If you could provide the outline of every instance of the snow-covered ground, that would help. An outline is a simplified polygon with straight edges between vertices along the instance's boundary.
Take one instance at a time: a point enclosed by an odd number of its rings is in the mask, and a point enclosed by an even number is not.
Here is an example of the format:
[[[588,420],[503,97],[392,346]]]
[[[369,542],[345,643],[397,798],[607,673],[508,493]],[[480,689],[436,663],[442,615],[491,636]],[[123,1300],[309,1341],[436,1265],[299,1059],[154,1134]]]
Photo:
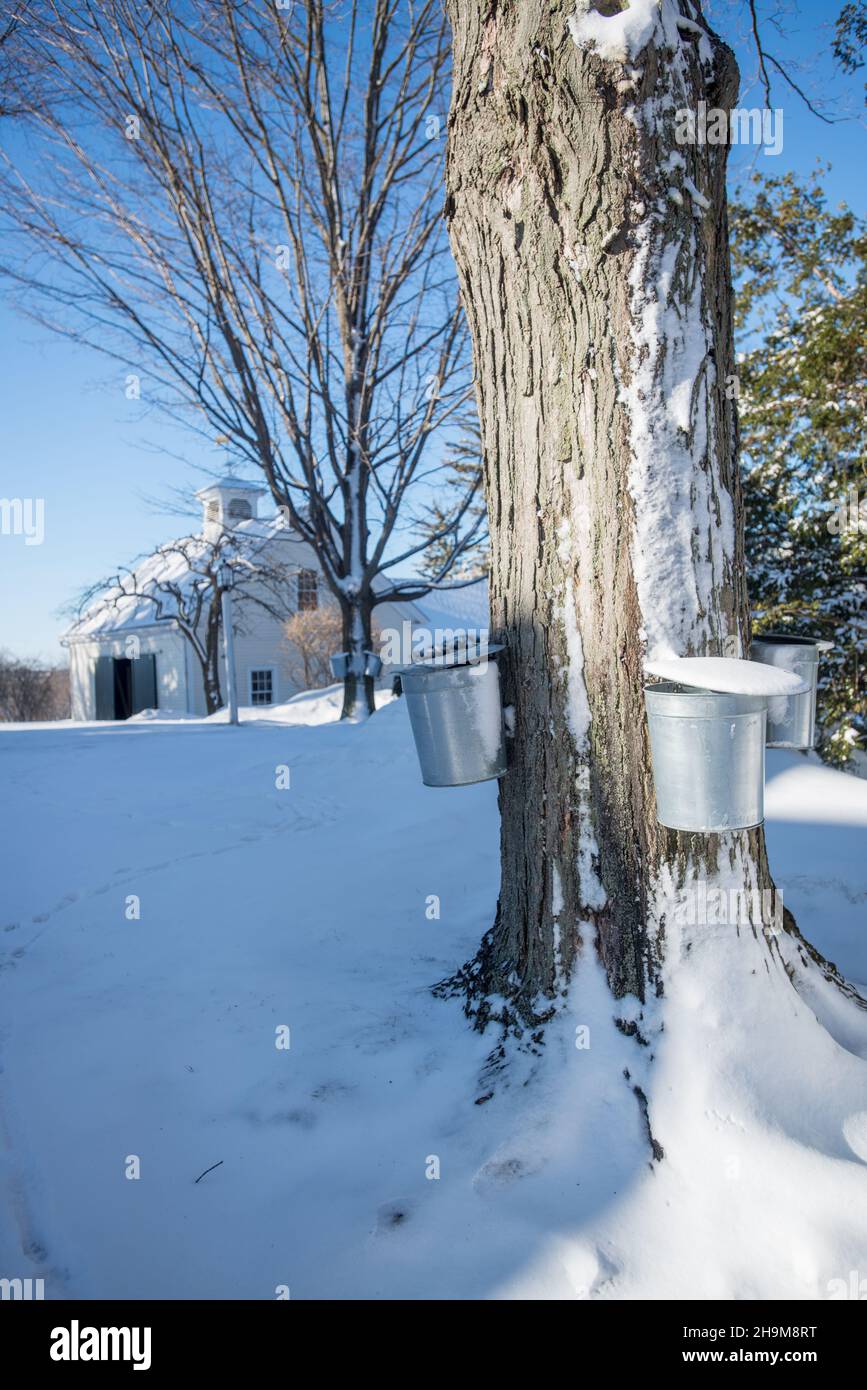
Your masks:
[[[470,957],[493,916],[499,872],[495,784],[441,791],[421,786],[403,701],[391,702],[363,726],[339,725],[335,690],[224,727],[219,719],[5,729],[0,734],[4,868],[0,945],[0,1277],[45,1277],[47,1297],[272,1298],[286,1285],[294,1297],[826,1297],[854,1270],[867,1280],[867,1027],[819,990],[825,1033],[789,985],[768,994],[761,965],[748,1004],[755,1029],[726,1029],[738,942],[726,927],[693,928],[688,948],[668,947],[679,964],[664,1033],[655,1039],[654,1085],[644,1081],[639,1044],[611,1026],[612,1004],[598,967],[587,959],[540,1057],[519,1053],[503,1072],[484,1070],[494,1039],[469,1031],[458,1004],[433,999],[428,987]],[[867,982],[867,784],[790,753],[770,753],[767,807],[771,866],[802,929],[852,980]],[[667,1158],[652,1165],[643,1119],[623,1069],[649,1090],[652,1126]],[[590,1048],[575,1048],[576,1027],[589,1028]],[[705,1095],[710,1054],[719,1084]]]

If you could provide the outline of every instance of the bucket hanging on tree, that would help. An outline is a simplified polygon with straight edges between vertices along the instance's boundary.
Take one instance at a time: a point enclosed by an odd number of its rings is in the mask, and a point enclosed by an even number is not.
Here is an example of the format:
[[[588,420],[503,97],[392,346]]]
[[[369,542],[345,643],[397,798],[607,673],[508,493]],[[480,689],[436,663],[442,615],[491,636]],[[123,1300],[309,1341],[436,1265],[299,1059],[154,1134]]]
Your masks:
[[[679,830],[711,833],[752,827],[762,823],[765,762],[766,699],[760,696],[696,689],[669,681],[645,688],[658,820],[666,827]]]
[[[490,646],[473,652],[445,653],[432,660],[402,668],[400,676],[424,783],[429,786],[460,786],[502,777],[507,769],[499,675],[495,658],[502,646]]]
[[[806,687],[802,693],[770,699],[767,732],[767,746],[804,750],[813,749],[816,741],[816,712],[818,673],[820,652],[829,649],[831,644],[815,638],[776,633],[766,633],[753,638],[750,653],[752,660],[792,672],[800,677]]]

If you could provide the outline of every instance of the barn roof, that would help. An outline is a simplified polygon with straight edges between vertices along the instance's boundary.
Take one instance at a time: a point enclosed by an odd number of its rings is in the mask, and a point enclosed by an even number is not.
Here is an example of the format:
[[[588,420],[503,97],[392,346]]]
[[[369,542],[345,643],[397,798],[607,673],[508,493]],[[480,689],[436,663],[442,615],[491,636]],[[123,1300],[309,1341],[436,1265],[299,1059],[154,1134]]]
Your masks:
[[[138,593],[130,593],[114,585],[100,595],[79,615],[61,637],[64,642],[109,636],[151,626],[157,622],[168,624],[173,622],[173,601],[169,595],[162,596],[163,616],[159,619],[154,602]],[[179,587],[182,593],[193,593],[196,584],[202,582],[202,575],[192,567],[199,555],[204,556],[213,546],[201,536],[197,535],[168,542],[132,567],[130,588],[140,590],[149,584],[170,583]],[[245,542],[253,543],[288,537],[286,525],[282,517],[278,515],[269,519],[253,519],[241,522],[232,528],[231,536],[243,547]],[[175,550],[174,546],[189,547],[188,555]]]
[[[163,616],[158,618],[154,603],[145,597],[113,587],[101,594],[79,615],[61,637],[64,642],[108,637],[174,621],[170,596],[163,596]],[[483,578],[461,587],[436,589],[405,606],[415,614],[414,623],[432,629],[466,628],[478,630],[489,625],[487,581]],[[131,572],[135,582],[130,587],[140,590],[150,583],[171,583],[190,593],[203,577],[189,566],[199,553],[204,555],[212,545],[202,536],[194,536],[167,543],[133,566]],[[231,534],[241,545],[266,542],[271,539],[298,539],[278,513],[272,518],[244,520],[233,526]],[[189,557],[172,548],[176,544],[191,548]],[[400,582],[390,578],[388,588]],[[406,579],[408,585],[418,581]]]

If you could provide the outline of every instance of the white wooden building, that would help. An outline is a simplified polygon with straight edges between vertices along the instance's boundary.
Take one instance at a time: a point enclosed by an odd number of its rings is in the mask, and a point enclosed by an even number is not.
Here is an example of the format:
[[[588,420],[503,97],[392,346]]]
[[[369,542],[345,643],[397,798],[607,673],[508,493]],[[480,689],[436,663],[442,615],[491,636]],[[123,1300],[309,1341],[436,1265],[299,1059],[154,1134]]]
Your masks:
[[[120,720],[149,709],[164,713],[205,715],[206,707],[200,664],[176,620],[169,616],[156,620],[153,602],[134,595],[96,600],[61,638],[69,652],[72,719],[77,720]],[[294,605],[304,609],[332,602],[313,550],[288,528],[281,517],[258,518],[258,504],[265,490],[241,479],[226,477],[196,493],[203,508],[202,537],[210,542],[228,527],[241,542],[247,534],[264,556],[268,547],[294,575]],[[235,683],[240,706],[279,704],[298,692],[289,670],[290,649],[280,621],[259,607],[246,603],[241,620],[233,621]],[[374,617],[380,629],[399,628],[408,621],[414,629],[486,625],[487,599],[483,581],[468,588],[436,593],[419,603],[377,604]],[[183,560],[158,554],[147,558],[136,570],[140,590],[156,567],[177,566],[173,580],[183,583]],[[387,666],[381,679],[390,682],[391,674]]]

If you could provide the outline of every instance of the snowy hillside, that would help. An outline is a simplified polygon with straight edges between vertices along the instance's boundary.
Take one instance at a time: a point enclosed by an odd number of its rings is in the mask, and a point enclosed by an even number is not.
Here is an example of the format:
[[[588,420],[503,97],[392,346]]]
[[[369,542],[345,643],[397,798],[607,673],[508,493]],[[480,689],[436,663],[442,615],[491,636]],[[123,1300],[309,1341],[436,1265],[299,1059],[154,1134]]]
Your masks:
[[[46,1279],[46,1297],[266,1298],[288,1285],[292,1297],[828,1297],[852,1269],[867,1272],[867,1025],[821,990],[811,1002],[828,1026],[810,1057],[797,1058],[807,1004],[793,991],[763,996],[757,968],[753,1035],[725,1027],[732,952],[753,949],[726,927],[684,928],[690,943],[668,953],[679,965],[651,1088],[636,1040],[615,1028],[602,970],[584,960],[567,1007],[538,1057],[520,1053],[504,1071],[484,1069],[495,1039],[469,1031],[458,1004],[433,999],[428,987],[469,958],[492,919],[499,879],[496,785],[437,791],[421,787],[403,701],[392,701],[364,726],[339,725],[334,691],[225,728],[218,720],[13,728],[0,732],[5,873],[0,938],[0,1271]],[[867,785],[794,754],[769,753],[767,812],[770,865],[803,932],[853,980],[867,983]],[[653,1135],[676,1156],[653,1165],[641,1113],[623,1071],[648,1088]],[[806,1083],[797,1097],[775,1085],[778,1063],[794,1054]],[[714,1052],[717,1090],[704,1094],[707,1053]],[[576,1027],[589,1028],[590,1048],[575,1048]],[[636,1001],[623,1002],[621,1017],[638,1018]]]

